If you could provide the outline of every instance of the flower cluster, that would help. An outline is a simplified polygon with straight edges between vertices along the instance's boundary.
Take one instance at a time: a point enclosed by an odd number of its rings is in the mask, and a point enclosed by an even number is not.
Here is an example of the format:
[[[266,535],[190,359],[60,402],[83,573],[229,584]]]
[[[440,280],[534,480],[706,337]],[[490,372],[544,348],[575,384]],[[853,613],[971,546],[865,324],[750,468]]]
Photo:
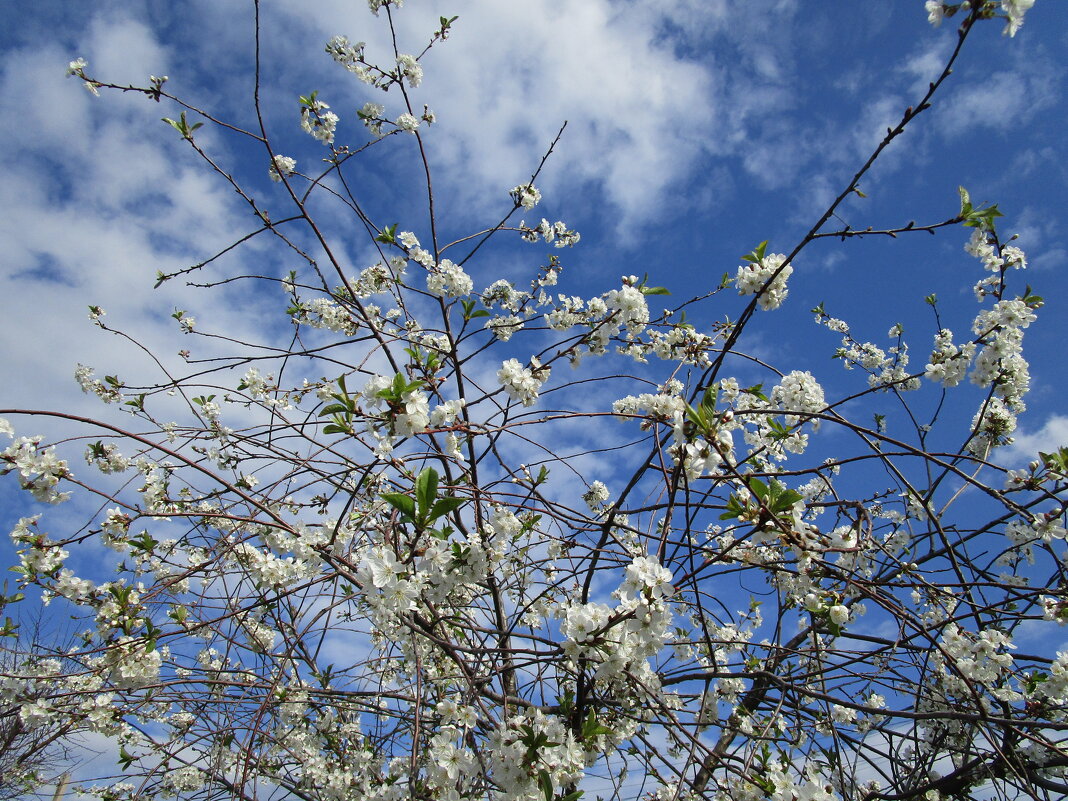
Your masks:
[[[740,295],[759,295],[758,304],[762,310],[773,310],[780,307],[788,295],[787,282],[793,271],[793,266],[785,262],[785,254],[769,254],[756,261],[739,266],[735,280],[735,284]]]
[[[274,182],[281,182],[283,177],[287,177],[293,174],[296,168],[296,160],[290,157],[278,155],[274,155],[268,169],[269,178]]]
[[[674,594],[671,572],[649,556],[638,556],[626,567],[626,578],[615,593],[618,602],[614,608],[603,603],[570,601],[561,604],[557,612],[560,617],[565,653],[573,660],[584,658],[597,665],[596,678],[610,684],[625,684],[640,676],[638,684],[643,694],[658,690],[659,682],[645,661],[659,651],[671,637],[670,626],[673,615],[666,601]]]
[[[493,283],[482,292],[482,302],[489,308],[496,306],[514,313],[519,311],[530,297],[529,293],[516,290],[511,282],[501,279]]]
[[[413,55],[402,54],[397,57],[398,76],[398,81],[402,79],[406,80],[411,88],[417,88],[421,83],[423,76],[423,71],[417,60]]]
[[[98,97],[100,84],[86,77],[85,72],[88,62],[83,58],[78,58],[69,63],[66,74],[69,76],[75,76],[82,79],[84,88],[91,94]]]
[[[640,333],[648,323],[650,318],[648,306],[644,295],[640,289],[636,286],[637,278],[631,275],[621,289],[609,291],[604,298],[605,304],[614,322],[626,327],[629,334],[634,335]]]
[[[512,358],[505,361],[497,374],[498,381],[510,397],[526,406],[533,406],[537,401],[541,387],[549,377],[550,370],[549,366],[542,366],[537,358],[532,357],[530,361],[531,366],[527,369],[516,359]]]
[[[510,192],[510,194],[517,207],[521,207],[526,210],[530,210],[541,201],[541,192],[532,184],[515,186]]]
[[[88,446],[85,453],[86,462],[95,467],[103,474],[123,473],[130,465],[130,460],[123,456],[115,443],[99,441]]]
[[[997,629],[989,628],[974,634],[961,629],[954,623],[949,623],[943,630],[938,649],[931,658],[942,673],[943,691],[947,697],[961,699],[970,698],[977,688],[996,691],[998,684],[1012,668],[1014,661],[1010,651],[1016,648],[1008,634]]]
[[[364,400],[367,412],[373,416],[368,421],[368,431],[378,437],[388,438],[409,436],[423,431],[430,425],[431,417],[428,397],[420,387],[406,387],[398,393],[394,389],[395,379],[390,379],[384,376],[373,376],[367,383],[360,394]],[[383,433],[379,424],[385,422],[388,433]]]
[[[326,43],[325,50],[335,61],[343,66],[361,81],[376,88],[387,89],[397,78],[386,71],[367,62],[364,55],[365,47],[365,42],[351,43],[346,36],[337,35]]]
[[[333,144],[337,124],[339,120],[336,114],[327,109],[331,108],[325,103],[316,99],[314,94],[309,98],[302,98],[301,119],[301,128],[323,144]]]
[[[427,274],[427,288],[430,293],[442,297],[465,297],[473,292],[473,282],[470,276],[458,265],[447,259],[443,259]]]
[[[12,541],[18,546],[22,546],[18,552],[21,564],[20,569],[25,582],[35,581],[39,575],[50,576],[58,574],[69,554],[68,552],[36,529],[40,515],[28,518],[21,518],[10,534]]]
[[[1031,306],[1021,299],[998,301],[993,308],[979,312],[973,324],[973,329],[983,346],[975,358],[975,364],[971,377],[972,382],[983,387],[994,385],[996,394],[1003,399],[1007,407],[1020,411],[1024,409],[1023,397],[1028,392],[1030,380],[1028,363],[1022,354],[1023,332],[1036,318]]]
[[[292,319],[297,323],[342,334],[352,335],[358,330],[359,324],[349,311],[337,302],[328,298],[318,297],[305,302],[295,303],[291,311]]]
[[[974,343],[968,343],[959,347],[953,344],[953,333],[948,329],[941,329],[935,337],[934,347],[929,362],[925,368],[925,377],[946,387],[953,387],[959,384],[963,379],[974,355],[976,347]]]
[[[611,496],[607,486],[598,479],[591,483],[587,492],[583,494],[583,499],[587,504],[591,512],[595,513],[601,511]]]
[[[94,394],[105,403],[117,403],[125,400],[121,391],[121,384],[117,378],[110,376],[104,381],[94,378],[94,372],[92,368],[84,365],[78,364],[75,371],[75,378],[84,393]]]
[[[1013,38],[1023,24],[1026,12],[1032,8],[1035,0],[1000,0],[1000,6],[1007,22],[1002,34]],[[926,0],[925,9],[928,14],[928,21],[936,27],[940,25],[942,20],[960,10],[970,10],[971,3],[967,0],[957,3],[947,2],[943,0]]]
[[[398,130],[409,133],[413,133],[419,128],[420,120],[410,113],[403,113],[397,117],[395,123]]]
[[[495,757],[492,768],[492,778],[506,796],[517,801],[536,801],[552,795],[582,778],[588,757],[573,733],[560,718],[533,709],[525,714],[512,717],[494,731],[488,745]],[[539,747],[532,747],[532,743],[540,743]]]
[[[785,413],[786,425],[793,426],[806,419],[805,415],[823,412],[826,407],[823,388],[808,371],[793,371],[784,377],[773,389],[770,397],[772,402],[777,404]],[[819,428],[819,420],[813,422],[813,429]]]
[[[613,413],[622,416],[639,416],[649,418],[643,421],[643,427],[648,427],[652,421],[666,422],[680,425],[686,410],[686,402],[678,395],[683,388],[679,386],[665,386],[660,393],[646,393],[636,396],[628,396],[613,402]]]
[[[582,237],[578,232],[569,228],[563,221],[552,223],[543,218],[536,227],[528,227],[524,221],[520,222],[519,229],[524,240],[534,243],[540,240],[546,243],[553,243],[556,248],[570,247],[578,243]]]
[[[500,315],[492,318],[486,322],[485,327],[493,332],[496,338],[503,342],[509,341],[514,334],[523,328],[524,323],[523,319],[515,315]]]
[[[16,438],[12,444],[0,452],[0,476],[16,470],[19,475],[20,486],[31,493],[36,500],[51,504],[57,504],[69,499],[70,493],[56,490],[60,480],[72,477],[66,461],[59,459],[53,447],[41,448],[42,436]],[[4,421],[0,431],[12,436],[11,427]]]

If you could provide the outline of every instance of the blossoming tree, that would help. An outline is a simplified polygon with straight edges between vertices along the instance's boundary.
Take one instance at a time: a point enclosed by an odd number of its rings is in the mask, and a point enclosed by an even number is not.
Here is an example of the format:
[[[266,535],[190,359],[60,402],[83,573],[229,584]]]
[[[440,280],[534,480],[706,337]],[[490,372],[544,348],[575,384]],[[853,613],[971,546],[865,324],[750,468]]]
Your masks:
[[[185,334],[225,342],[227,354],[149,379],[76,370],[82,389],[128,414],[91,420],[60,411],[3,409],[1,466],[40,504],[94,499],[84,527],[53,526],[49,511],[25,515],[14,529],[20,592],[4,596],[7,635],[41,598],[85,627],[77,648],[23,654],[1,670],[5,710],[26,730],[47,726],[102,735],[115,744],[120,770],[82,789],[101,798],[497,799],[942,799],[982,792],[1057,799],[1067,792],[1068,653],[1019,653],[1013,635],[1025,624],[1055,628],[1068,620],[1064,559],[1068,450],[1037,455],[1023,471],[998,466],[997,449],[1009,443],[1029,385],[1022,339],[1043,301],[1019,280],[1027,258],[998,227],[998,207],[974,203],[965,190],[943,220],[878,231],[836,227],[836,212],[890,143],[936,102],[972,30],[997,18],[1014,35],[1031,0],[925,4],[932,23],[955,16],[959,37],[941,75],[907,111],[800,241],[777,254],[761,242],[732,273],[668,310],[656,305],[667,291],[633,274],[591,298],[556,291],[578,233],[562,221],[536,220],[538,172],[503,196],[498,222],[447,241],[435,217],[434,166],[423,145],[436,117],[413,99],[427,51],[448,39],[455,18],[442,18],[418,57],[404,52],[393,27],[401,0],[369,0],[396,45],[389,63],[371,63],[363,45],[337,36],[325,50],[352,77],[384,92],[357,112],[367,132],[342,144],[335,111],[315,92],[299,98],[300,127],[322,145],[322,164],[303,164],[277,150],[254,94],[257,128],[244,129],[170,94],[162,76],[141,87],[110,84],[79,59],[69,69],[93,93],[132,91],[177,109],[165,120],[204,164],[248,203],[251,226],[227,251],[267,239],[299,266],[287,274],[212,275],[217,292],[238,284],[278,305],[287,327],[265,327],[261,341],[240,341],[203,328],[184,310],[173,314]],[[972,330],[936,328],[927,363],[914,367],[900,327],[887,348],[855,338],[849,323],[819,306],[815,323],[839,336],[850,389],[833,395],[808,372],[745,355],[746,337],[788,300],[792,260],[819,238],[896,240],[922,231],[955,238],[962,226],[977,278]],[[426,179],[422,200],[385,221],[372,216],[352,175],[362,160],[413,137]],[[273,218],[204,140],[202,128],[249,143],[292,214]],[[483,254],[507,238],[554,246],[521,283],[496,278]],[[355,269],[334,245],[321,203],[342,207],[377,257]],[[119,556],[114,578],[77,574],[66,566],[73,552],[104,546]],[[614,441],[595,454],[559,447],[582,426],[608,426]],[[57,418],[78,425],[79,436],[50,445],[32,431]],[[871,422],[869,399],[890,397],[902,413]],[[972,418],[938,413],[957,394],[974,404]],[[91,306],[90,319],[110,332],[104,308]],[[211,256],[181,278],[210,270]]]

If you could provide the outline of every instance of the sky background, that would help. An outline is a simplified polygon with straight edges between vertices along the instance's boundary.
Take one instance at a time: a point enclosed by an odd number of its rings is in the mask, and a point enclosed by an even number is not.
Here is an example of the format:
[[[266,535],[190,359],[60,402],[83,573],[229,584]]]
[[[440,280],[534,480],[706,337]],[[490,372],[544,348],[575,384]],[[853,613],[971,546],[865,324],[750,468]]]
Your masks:
[[[620,274],[645,274],[674,293],[665,306],[710,289],[763,239],[771,252],[789,252],[903,112],[938,75],[957,38],[952,21],[932,29],[919,0],[884,3],[693,0],[566,0],[526,3],[410,0],[396,17],[402,52],[419,52],[443,16],[459,15],[451,37],[423,59],[425,78],[412,101],[429,105],[439,121],[426,132],[444,241],[496,223],[509,209],[508,189],[527,180],[565,119],[566,131],[538,181],[545,201],[528,219],[562,219],[582,233],[581,245],[565,252],[561,291],[589,297],[617,286]],[[150,75],[169,75],[166,90],[239,126],[251,127],[252,2],[122,2],[74,9],[69,2],[19,3],[0,32],[0,146],[10,160],[0,175],[0,296],[6,300],[0,347],[4,375],[0,408],[48,408],[90,416],[108,413],[72,380],[76,363],[131,377],[151,365],[137,346],[92,327],[85,313],[92,303],[168,365],[180,366],[179,349],[192,346],[170,315],[178,307],[197,317],[199,327],[246,339],[289,329],[282,298],[197,292],[174,280],[153,291],[157,271],[179,270],[214,254],[254,227],[245,204],[159,118],[178,116],[174,105],[111,92],[95,98],[65,72],[69,60],[83,56],[98,80],[146,86]],[[1003,210],[1002,237],[1017,233],[1031,265],[1025,280],[1048,301],[1024,342],[1032,367],[1032,389],[1016,447],[1002,455],[1010,463],[1068,442],[1063,346],[1068,303],[1066,82],[1068,2],[1039,0],[1015,39],[1003,38],[1001,21],[980,25],[935,102],[893,145],[841,210],[841,220],[856,229],[942,221],[958,212],[957,185]],[[939,295],[944,324],[963,336],[978,308],[970,291],[982,270],[962,249],[968,232],[954,228],[890,240],[816,242],[797,259],[785,308],[757,319],[741,346],[785,369],[807,369],[831,387],[843,372],[830,358],[839,340],[810,322],[815,304],[852,323],[856,336],[886,347],[889,326],[904,322],[916,369],[922,369],[936,328],[924,295]],[[324,149],[299,129],[299,96],[314,91],[340,115],[338,142],[366,141],[354,110],[372,99],[399,113],[398,98],[361,85],[322,51],[336,33],[367,42],[369,56],[388,59],[387,27],[359,2],[264,2],[262,100],[275,149],[310,170]],[[421,179],[410,137],[360,162],[358,191],[375,221],[427,236]],[[285,213],[284,193],[266,178],[267,155],[259,145],[205,126],[196,139],[279,216]],[[294,266],[255,242],[220,262],[216,276],[241,269],[282,275]],[[497,278],[523,276],[513,251],[493,252],[469,268],[479,289]],[[319,210],[356,272],[372,258],[344,234],[351,220],[326,203]],[[6,482],[0,489],[4,524],[36,510]],[[728,292],[704,321],[737,316],[743,305]],[[61,424],[13,420],[19,433],[64,434]],[[197,355],[211,355],[213,344],[196,339]]]
[[[460,14],[451,39],[424,58],[425,79],[413,100],[430,104],[440,122],[427,133],[443,237],[463,235],[500,219],[511,187],[527,178],[564,120],[568,129],[539,181],[546,199],[537,211],[581,230],[581,247],[567,253],[565,290],[588,295],[614,286],[622,273],[645,273],[680,296],[712,285],[762,239],[772,252],[788,252],[891,125],[937,75],[956,38],[952,23],[933,30],[920,3],[656,2],[585,0],[515,6],[501,2],[411,3],[397,17],[402,49],[420,50],[442,14]],[[251,125],[251,3],[103,2],[82,16],[64,2],[21,5],[0,36],[0,141],[11,158],[0,180],[0,230],[6,244],[0,274],[8,315],[0,340],[9,381],[0,394],[4,405],[99,411],[70,379],[76,361],[113,372],[138,360],[127,344],[90,327],[84,311],[92,302],[157,353],[175,354],[173,308],[185,308],[203,324],[248,332],[261,326],[263,307],[184,291],[175,281],[153,292],[155,273],[196,263],[250,229],[248,209],[161,121],[176,109],[130,94],[94,98],[64,72],[68,60],[84,56],[99,79],[146,86],[148,75],[169,75],[168,90],[239,125]],[[1028,433],[1038,431],[1060,412],[1066,383],[1057,357],[1064,328],[1066,165],[1064,80],[1068,35],[1066,3],[1039,2],[1014,40],[1002,36],[1000,21],[980,26],[934,108],[896,141],[840,215],[854,228],[940,221],[957,212],[957,185],[1003,209],[1002,233],[1018,233],[1032,268],[1027,280],[1050,302],[1026,339],[1034,370]],[[788,307],[761,322],[748,344],[772,348],[782,363],[825,369],[835,338],[803,322],[818,301],[879,345],[893,322],[908,322],[916,361],[925,357],[934,325],[921,297],[937,291],[952,329],[964,331],[977,308],[969,299],[976,264],[961,252],[963,230],[891,241],[822,241],[797,260]],[[297,96],[314,90],[340,114],[339,141],[365,141],[353,110],[382,94],[357,82],[323,53],[323,42],[337,33],[368,42],[368,55],[387,56],[384,27],[359,2],[263,4],[263,103],[276,148],[306,166],[321,158],[320,146],[299,130]],[[411,140],[361,162],[362,197],[374,214],[425,236]],[[257,200],[284,213],[280,188],[266,181],[263,151],[205,128],[197,140],[257,193]],[[475,284],[488,283],[514,267],[505,262],[478,267]],[[398,114],[396,93],[384,97],[388,113]],[[256,260],[255,244],[241,255]]]

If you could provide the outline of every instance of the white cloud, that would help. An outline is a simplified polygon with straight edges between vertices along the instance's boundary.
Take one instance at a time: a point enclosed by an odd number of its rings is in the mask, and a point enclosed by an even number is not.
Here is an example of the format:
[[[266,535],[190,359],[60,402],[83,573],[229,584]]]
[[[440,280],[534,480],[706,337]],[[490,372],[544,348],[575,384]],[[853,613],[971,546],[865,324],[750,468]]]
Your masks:
[[[452,214],[484,218],[505,208],[508,188],[527,179],[565,119],[569,128],[538,182],[546,192],[547,207],[562,195],[584,197],[615,219],[616,232],[635,237],[637,228],[693,207],[678,191],[700,169],[711,170],[717,160],[766,141],[766,153],[777,157],[774,174],[762,158],[753,171],[776,185],[795,173],[801,159],[785,147],[796,133],[775,119],[796,104],[787,31],[796,12],[794,3],[766,2],[742,6],[725,2],[665,5],[651,0],[588,0],[529,4],[520,13],[513,5],[481,1],[464,5],[451,37],[424,58],[425,81],[411,96],[415,108],[428,101],[440,120],[425,138],[437,173],[436,186],[453,188]],[[323,41],[339,33],[367,42],[368,53],[381,58],[389,51],[382,18],[376,22],[334,2],[308,7],[273,8],[267,30],[286,29],[288,39],[271,43],[282,48],[283,69],[268,61],[269,90],[295,95],[298,81],[310,80],[307,63],[319,65],[314,80],[341,113],[369,98],[386,104],[388,113],[401,111],[396,95],[369,94],[321,54]],[[401,50],[419,50],[446,9],[410,7],[395,15]],[[774,48],[754,46],[774,33],[780,44]]]
[[[5,168],[0,204],[0,234],[5,244],[5,268],[0,277],[0,291],[8,299],[0,345],[11,380],[5,384],[0,403],[6,407],[45,407],[96,416],[105,412],[94,398],[82,394],[72,378],[76,362],[97,367],[99,378],[108,372],[160,381],[166,378],[139,345],[154,353],[175,372],[189,372],[177,355],[178,348],[189,347],[199,355],[213,355],[214,345],[201,340],[175,338],[176,324],[168,315],[175,306],[191,310],[206,327],[224,320],[229,334],[240,336],[261,325],[253,298],[237,305],[227,293],[194,294],[177,280],[153,292],[156,271],[181,269],[226,246],[251,227],[250,216],[230,190],[199,163],[190,148],[160,122],[161,108],[142,96],[109,94],[96,99],[63,72],[72,54],[52,42],[35,49],[8,52],[0,63],[0,115],[10,123],[0,128],[0,148],[20,155]],[[88,25],[86,55],[93,57],[89,70],[145,84],[149,68],[166,64],[166,49],[145,25],[121,17],[99,16]],[[135,343],[95,329],[86,317],[90,303],[105,307],[107,324],[137,333]],[[25,422],[13,421],[21,433],[34,433]],[[245,252],[257,252],[255,242]]]
[[[159,41],[146,23],[128,17],[120,10],[115,13],[96,16],[90,22],[85,43],[85,52],[75,54],[89,59],[91,68],[107,75],[110,82],[122,84],[146,85],[149,74],[165,75],[169,70],[169,60],[168,48]]]
[[[1054,247],[1042,251],[1035,255],[1029,257],[1029,265],[1033,267],[1037,270],[1052,270],[1064,267],[1068,262],[1068,250],[1062,247]]]
[[[581,197],[613,221],[616,232],[635,241],[644,227],[709,204],[679,192],[701,171],[715,178],[709,190],[720,203],[736,192],[736,184],[722,167],[745,153],[741,166],[765,188],[783,187],[815,160],[840,160],[846,154],[833,140],[850,132],[805,136],[788,118],[802,100],[791,35],[799,9],[790,2],[715,3],[589,0],[533,4],[519,12],[514,6],[481,0],[464,5],[450,41],[438,44],[424,59],[426,80],[411,96],[416,110],[426,98],[441,121],[426,136],[439,190],[449,191],[443,215],[466,225],[504,210],[509,187],[527,178],[564,120],[569,127],[541,178],[549,217],[561,197]],[[254,124],[235,98],[248,98],[250,54],[242,33],[251,30],[251,13],[245,8],[197,3],[197,36],[188,44],[163,45],[144,22],[132,20],[127,10],[110,4],[89,27],[84,48],[93,72],[143,84],[149,73],[170,72],[169,87],[208,108],[221,107]],[[399,96],[374,94],[332,63],[321,50],[325,40],[340,32],[368,42],[368,52],[388,62],[391,48],[385,23],[348,3],[326,2],[309,7],[293,5],[264,8],[262,99],[277,151],[291,153],[291,141],[311,149],[296,127],[296,95],[318,87],[342,117],[341,129],[360,138],[352,110],[367,99],[383,100],[394,115],[402,110]],[[445,7],[407,7],[395,16],[401,50],[420,51]],[[127,104],[161,117],[143,98],[126,97]],[[166,19],[171,37],[177,27]]]
[[[1015,69],[994,72],[957,89],[947,97],[943,98],[937,113],[942,135],[953,140],[986,129],[1009,133],[1024,124],[1036,114],[1056,101],[1058,80],[1052,75],[1041,71]]]
[[[944,38],[938,38],[923,43],[912,55],[905,59],[900,68],[901,72],[915,79],[910,90],[918,99],[928,90],[929,84],[937,80],[944,68],[947,60],[951,54],[953,47],[951,40]]]
[[[520,16],[504,4],[487,5],[469,16],[458,29],[454,39],[478,58],[454,58],[447,52],[428,66],[427,93],[446,98],[435,103],[448,135],[444,141],[430,137],[441,162],[455,165],[454,179],[465,173],[475,178],[465,192],[472,201],[495,188],[502,199],[509,187],[526,179],[561,124],[567,119],[569,128],[549,167],[546,183],[570,193],[584,184],[596,184],[619,214],[622,229],[655,215],[673,186],[715,138],[716,88],[712,74],[701,65],[676,59],[669,49],[654,40],[651,31],[625,14],[614,14],[606,2],[567,3],[553,15]]]
[[[1068,415],[1052,414],[1037,431],[1028,432],[1025,428],[1018,429],[1014,436],[1015,442],[998,453],[999,461],[1005,464],[1019,464],[1036,458],[1039,452],[1051,452],[1068,445]]]
[[[1043,147],[1041,148],[1030,148],[1022,150],[1013,160],[1010,167],[1010,173],[1020,178],[1029,177],[1039,170],[1045,168],[1056,168],[1060,166],[1058,162],[1057,152],[1051,147]]]

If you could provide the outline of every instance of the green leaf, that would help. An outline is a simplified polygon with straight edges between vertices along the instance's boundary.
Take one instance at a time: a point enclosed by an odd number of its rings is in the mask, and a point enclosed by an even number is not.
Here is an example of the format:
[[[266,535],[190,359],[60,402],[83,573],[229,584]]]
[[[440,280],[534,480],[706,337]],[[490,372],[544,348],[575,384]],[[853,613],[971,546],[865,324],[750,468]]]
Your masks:
[[[726,510],[718,518],[722,520],[739,519],[747,510],[737,495],[732,493],[728,500]]]
[[[743,390],[745,393],[750,394],[759,399],[766,402],[770,402],[767,396],[763,391],[763,383],[754,385]]]
[[[404,515],[413,520],[415,519],[416,513],[416,508],[414,499],[409,495],[402,493],[383,493],[380,497]]]
[[[705,388],[702,398],[701,404],[705,409],[714,410],[718,402],[719,384],[716,383]]]
[[[476,301],[472,299],[461,299],[460,301],[463,311],[463,319],[468,320],[480,317],[486,317],[490,316],[490,312],[485,309],[481,309],[475,310]]]
[[[760,263],[764,258],[768,243],[767,239],[758,245],[752,252],[743,256],[742,259],[755,264]]]
[[[183,111],[178,121],[168,118],[162,118],[162,120],[170,125],[182,135],[186,140],[192,140],[192,133],[200,127],[202,127],[203,123],[197,123],[190,126],[186,118],[186,112]]]
[[[705,418],[703,407],[695,408],[687,403],[687,418],[702,432],[707,430],[709,426],[708,422]]]
[[[396,244],[395,234],[399,223],[396,223],[391,226],[384,227],[381,233],[375,237],[375,241],[385,244]]]
[[[146,531],[142,531],[137,539],[132,538],[128,540],[129,544],[135,548],[144,552],[151,553],[160,542],[156,540]]]
[[[419,517],[425,519],[432,507],[437,494],[439,479],[437,472],[431,467],[427,467],[418,475],[415,485],[415,492]]]
[[[541,769],[538,774],[538,781],[545,797],[545,801],[553,801],[554,791],[551,777],[547,770]]]
[[[670,291],[664,287],[654,287],[642,286],[641,291],[643,295],[671,295]]]
[[[1048,681],[1048,674],[1036,671],[1027,675],[1025,679],[1025,688],[1028,693],[1033,693],[1039,685]]]
[[[991,231],[995,229],[994,220],[998,217],[1003,216],[995,204],[982,208],[975,208],[966,189],[962,186],[958,188],[961,201],[960,217],[963,218],[963,224],[968,227],[974,227]]]
[[[1033,293],[1030,285],[1027,285],[1022,296],[1019,299],[1021,300],[1032,309],[1037,309],[1044,305],[1044,301],[1043,297]]]
[[[1068,471],[1068,448],[1061,447],[1056,453],[1047,453],[1039,452],[1039,457],[1048,470],[1054,471],[1062,474]]]
[[[428,523],[454,511],[463,505],[466,501],[466,499],[454,497],[441,498],[436,501],[427,518]]]
[[[585,741],[601,735],[609,735],[613,733],[612,729],[604,726],[597,721],[594,709],[590,709],[586,718],[583,723],[582,732],[582,736]]]
[[[339,404],[332,404],[324,408],[320,411],[318,416],[321,417],[337,414],[342,414],[351,411],[347,404],[337,403]]]

